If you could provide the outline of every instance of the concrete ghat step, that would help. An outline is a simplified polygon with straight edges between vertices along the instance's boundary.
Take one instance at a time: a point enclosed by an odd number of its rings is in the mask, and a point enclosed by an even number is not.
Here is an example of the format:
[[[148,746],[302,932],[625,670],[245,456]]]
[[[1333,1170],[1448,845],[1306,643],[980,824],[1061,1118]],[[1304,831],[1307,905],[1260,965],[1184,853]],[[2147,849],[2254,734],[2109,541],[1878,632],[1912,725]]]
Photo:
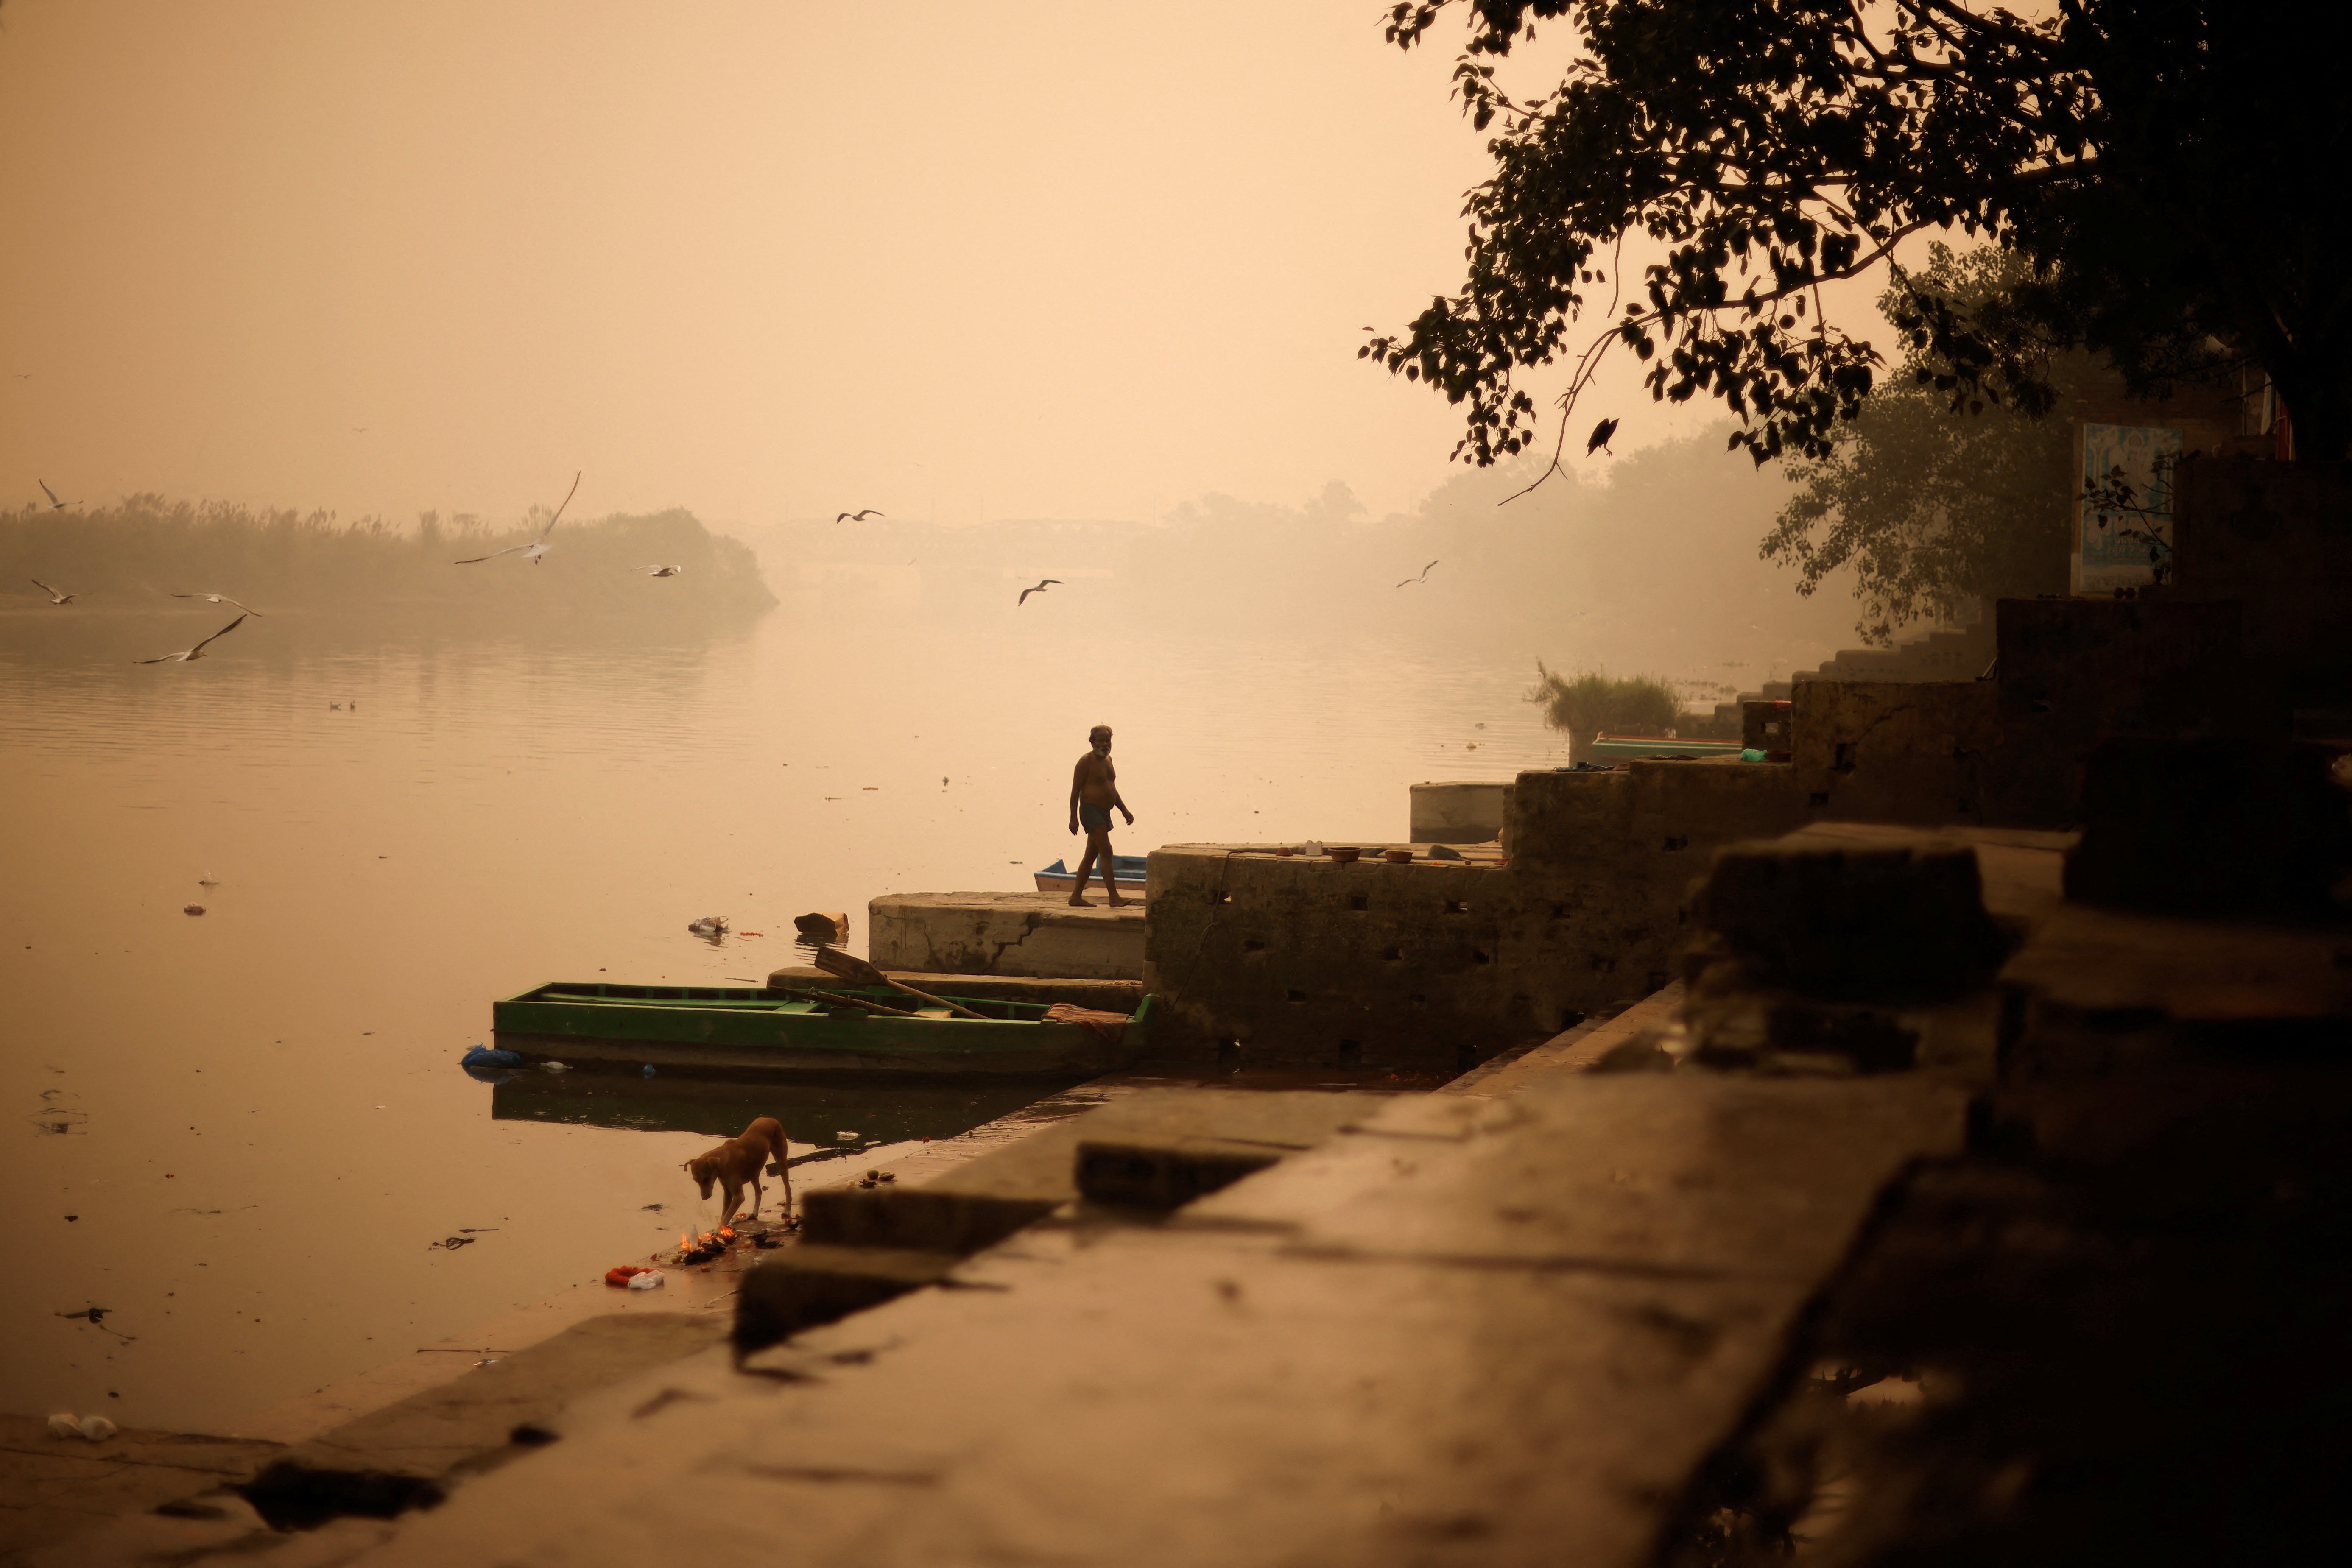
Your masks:
[[[881,969],[944,974],[1140,980],[1144,972],[1144,905],[1072,907],[1064,894],[1030,892],[961,892],[886,895],[869,902],[869,959]]]
[[[803,1205],[803,1245],[765,1258],[744,1276],[734,1337],[740,1348],[755,1348],[942,1278],[954,1259],[989,1247],[1078,1198],[1147,1207],[1173,1208],[1292,1155],[1318,1146],[1342,1128],[1374,1115],[1390,1097],[1378,1094],[1189,1089],[1141,1090],[921,1180],[812,1192]]]
[[[226,1512],[219,1503],[186,1500],[212,1489],[245,1481],[281,1452],[284,1445],[268,1441],[126,1428],[101,1442],[55,1436],[43,1416],[0,1414],[0,1562],[14,1563],[53,1543],[83,1534],[104,1521],[166,1507],[181,1516]]]
[[[594,1317],[575,1324],[541,1344],[499,1357],[446,1385],[410,1397],[282,1454],[238,1490],[277,1528],[310,1526],[340,1514],[386,1516],[440,1500],[454,1472],[488,1469],[543,1440],[541,1424],[580,1395],[713,1345],[720,1328],[709,1313],[648,1312]]]
[[[1563,1074],[1502,1100],[1433,1094],[1392,1102],[1367,1123],[1151,1227],[1035,1228],[950,1272],[948,1290],[923,1290],[751,1357],[744,1376],[715,1354],[681,1363],[611,1393],[599,1420],[566,1419],[564,1440],[477,1481],[354,1562],[365,1568],[463,1562],[616,1562],[655,1543],[671,1556],[733,1562],[771,1550],[785,1528],[795,1563],[869,1568],[979,1560],[1120,1565],[1562,1562],[1601,1568],[1647,1563],[1694,1477],[1772,1382],[1806,1306],[1906,1162],[1960,1145],[1961,1097],[1915,1078],[1840,1082]]]

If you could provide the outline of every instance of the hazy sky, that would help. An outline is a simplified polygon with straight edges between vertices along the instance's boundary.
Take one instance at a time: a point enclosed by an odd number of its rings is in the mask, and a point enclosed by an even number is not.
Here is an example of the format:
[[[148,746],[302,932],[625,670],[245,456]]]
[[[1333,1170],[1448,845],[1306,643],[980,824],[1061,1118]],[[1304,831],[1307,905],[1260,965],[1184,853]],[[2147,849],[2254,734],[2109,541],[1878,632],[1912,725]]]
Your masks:
[[[1202,491],[1295,502],[1343,479],[1377,512],[1406,507],[1445,477],[1459,411],[1354,359],[1365,325],[1393,328],[1461,277],[1461,197],[1486,161],[1446,91],[1451,53],[1387,47],[1380,0],[858,6],[736,0],[625,5],[582,0],[10,0],[0,13],[0,505],[38,500],[37,478],[91,503],[138,490],[407,517],[425,507],[509,519],[587,470],[577,505],[586,515],[678,505],[743,525],[871,506],[898,516],[1143,517]],[[1621,453],[1721,410],[1664,414],[1633,394],[1632,365],[1620,366]]]

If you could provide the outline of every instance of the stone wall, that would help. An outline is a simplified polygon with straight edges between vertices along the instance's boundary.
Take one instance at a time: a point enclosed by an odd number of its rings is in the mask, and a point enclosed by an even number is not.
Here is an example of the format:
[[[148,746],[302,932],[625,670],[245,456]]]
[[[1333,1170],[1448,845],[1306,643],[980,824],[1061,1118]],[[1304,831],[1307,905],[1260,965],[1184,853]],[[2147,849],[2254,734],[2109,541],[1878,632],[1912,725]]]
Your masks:
[[[1798,826],[1806,812],[1786,766],[1642,762],[1614,772],[1526,772],[1517,777],[1506,832],[1513,858],[1502,866],[1438,861],[1336,862],[1321,857],[1277,857],[1268,846],[1171,846],[1152,852],[1145,980],[1162,1008],[1154,1049],[1234,1051],[1246,1065],[1423,1070],[1462,1064],[1645,995],[1669,981],[1685,933],[1690,888],[1717,846]]]

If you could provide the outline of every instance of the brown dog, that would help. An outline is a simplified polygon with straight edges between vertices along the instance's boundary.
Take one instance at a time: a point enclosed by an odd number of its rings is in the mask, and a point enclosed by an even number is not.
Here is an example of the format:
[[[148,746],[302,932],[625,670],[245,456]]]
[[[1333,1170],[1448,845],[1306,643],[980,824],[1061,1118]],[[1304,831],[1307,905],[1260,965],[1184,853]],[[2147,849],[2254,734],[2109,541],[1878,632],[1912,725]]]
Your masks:
[[[741,1200],[743,1187],[748,1181],[753,1191],[753,1206],[748,1218],[756,1218],[763,1198],[760,1177],[768,1160],[774,1159],[784,1184],[784,1211],[789,1218],[792,1199],[785,1136],[778,1120],[762,1116],[752,1121],[742,1134],[683,1164],[682,1167],[698,1182],[702,1198],[710,1198],[715,1182],[724,1187],[725,1201],[719,1225],[730,1225]]]

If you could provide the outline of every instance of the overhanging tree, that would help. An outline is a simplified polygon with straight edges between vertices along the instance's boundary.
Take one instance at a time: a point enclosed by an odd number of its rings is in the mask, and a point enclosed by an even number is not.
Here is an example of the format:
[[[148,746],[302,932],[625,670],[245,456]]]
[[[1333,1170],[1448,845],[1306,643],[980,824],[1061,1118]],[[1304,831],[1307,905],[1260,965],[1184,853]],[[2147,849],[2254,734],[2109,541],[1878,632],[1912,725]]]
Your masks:
[[[1829,457],[1793,465],[1789,476],[1798,486],[1759,551],[1800,570],[1799,593],[1809,595],[1840,568],[1852,568],[1864,612],[1856,628],[1866,643],[1887,644],[1897,626],[1927,617],[1953,618],[1963,602],[2063,590],[2072,517],[2064,503],[2074,461],[2070,427],[2057,419],[2035,418],[2000,400],[1956,408],[1932,384],[1948,369],[1927,355],[1907,355],[1891,382],[1870,393],[1855,418],[1834,428]],[[2029,264],[2013,253],[1984,248],[1962,257],[1937,245],[1928,265],[1882,301],[1890,311],[1921,293],[1947,307],[1971,311],[2035,281]],[[2092,378],[2090,355],[2052,353],[2036,369],[2047,382],[2063,389]]]
[[[1482,465],[1566,437],[1575,402],[1612,345],[1649,361],[1645,385],[1656,399],[1720,396],[1743,423],[1731,440],[1760,463],[1788,452],[1825,458],[1834,425],[1855,415],[1885,362],[1870,343],[1822,319],[1819,285],[1867,273],[1922,230],[1985,237],[2032,263],[2032,285],[1970,308],[1940,301],[1894,269],[1896,326],[1908,348],[1938,365],[1928,382],[1956,406],[1999,398],[2039,414],[2055,394],[2036,363],[2053,341],[2105,352],[2136,392],[2154,392],[2239,359],[2265,370],[2288,403],[2309,454],[2341,457],[2352,434],[2352,281],[2344,205],[2333,193],[2352,149],[2352,122],[2333,53],[2317,44],[2332,9],[2304,2],[2251,10],[2210,0],[2065,0],[2046,22],[1948,0],[1471,0],[1454,87],[1477,128],[1496,127],[1493,176],[1470,193],[1466,282],[1360,352],[1466,406],[1467,430],[1454,455]],[[1558,86],[1530,100],[1498,87],[1495,68],[1541,23],[1573,28],[1578,57]],[[1571,367],[1557,439],[1517,376],[1561,360]],[[1413,0],[1391,11],[1388,37],[1407,49],[1429,38],[1452,0]],[[1628,235],[1647,235],[1664,253],[1628,280],[1616,266]]]

